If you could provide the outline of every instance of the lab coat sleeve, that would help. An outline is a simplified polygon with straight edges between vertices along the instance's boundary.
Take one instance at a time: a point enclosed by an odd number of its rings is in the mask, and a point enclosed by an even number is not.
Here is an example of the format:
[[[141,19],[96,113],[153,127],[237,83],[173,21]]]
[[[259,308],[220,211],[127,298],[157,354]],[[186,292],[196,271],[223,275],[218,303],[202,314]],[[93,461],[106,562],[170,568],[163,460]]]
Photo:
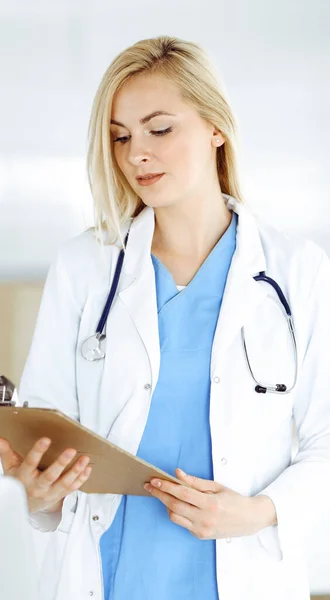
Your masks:
[[[51,267],[47,278],[30,350],[21,380],[19,391],[19,404],[27,401],[30,407],[56,408],[75,420],[79,420],[79,413],[77,397],[75,367],[75,358],[79,324],[82,310],[78,300],[74,295],[69,274],[66,268],[66,262],[59,253]],[[69,531],[77,504],[80,492],[74,492],[66,497],[63,506],[62,512],[51,514],[41,512],[30,515],[30,522],[32,526],[40,531],[53,531],[57,529],[64,531]]]
[[[312,528],[314,523],[329,512],[330,466],[330,261],[323,253],[310,297],[305,317],[310,319],[309,336],[302,363],[294,409],[294,416],[298,440],[298,451],[291,463],[278,477],[259,493],[270,497],[275,506],[278,524],[264,529],[257,534],[260,542],[270,556],[280,560],[290,554],[298,554],[304,547],[308,533]]]

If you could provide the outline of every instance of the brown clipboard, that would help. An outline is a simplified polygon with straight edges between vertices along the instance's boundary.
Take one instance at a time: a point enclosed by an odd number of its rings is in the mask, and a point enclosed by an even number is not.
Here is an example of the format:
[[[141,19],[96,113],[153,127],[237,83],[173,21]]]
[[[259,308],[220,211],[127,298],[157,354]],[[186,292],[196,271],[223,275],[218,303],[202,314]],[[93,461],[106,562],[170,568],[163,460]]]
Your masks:
[[[89,479],[81,486],[80,490],[87,493],[104,493],[146,496],[151,495],[142,487],[154,477],[160,478],[184,485],[181,481],[152,465],[115,445],[57,410],[24,406],[20,407],[7,405],[0,407],[0,437],[7,439],[15,451],[24,458],[35,442],[42,437],[48,437],[52,440],[52,444],[44,455],[39,466],[40,470],[44,470],[67,448],[73,448],[77,450],[76,455],[64,472],[68,470],[81,455],[89,456],[92,469]]]

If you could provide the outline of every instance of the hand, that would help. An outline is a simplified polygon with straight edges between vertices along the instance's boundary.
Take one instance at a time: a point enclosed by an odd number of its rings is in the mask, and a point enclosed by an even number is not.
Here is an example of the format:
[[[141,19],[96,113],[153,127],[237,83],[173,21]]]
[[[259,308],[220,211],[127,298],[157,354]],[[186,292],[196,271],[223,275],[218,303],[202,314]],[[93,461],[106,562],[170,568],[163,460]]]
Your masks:
[[[176,475],[186,486],[164,480],[154,479],[144,486],[151,494],[165,504],[171,521],[187,529],[196,537],[203,540],[225,538],[250,535],[255,533],[265,527],[276,523],[276,513],[275,508],[270,498],[266,496],[246,497],[214,481],[209,481],[188,475],[177,468]]]
[[[42,438],[37,441],[24,459],[14,451],[7,440],[0,438],[0,457],[5,475],[11,476],[19,480],[25,487],[27,494],[30,514],[39,511],[54,512],[60,509],[65,496],[81,487],[87,481],[92,467],[88,467],[89,457],[81,456],[66,473],[62,474],[64,470],[76,454],[76,450],[71,448],[67,449],[44,471],[39,471],[38,466],[42,457],[51,444],[51,440],[47,438]]]

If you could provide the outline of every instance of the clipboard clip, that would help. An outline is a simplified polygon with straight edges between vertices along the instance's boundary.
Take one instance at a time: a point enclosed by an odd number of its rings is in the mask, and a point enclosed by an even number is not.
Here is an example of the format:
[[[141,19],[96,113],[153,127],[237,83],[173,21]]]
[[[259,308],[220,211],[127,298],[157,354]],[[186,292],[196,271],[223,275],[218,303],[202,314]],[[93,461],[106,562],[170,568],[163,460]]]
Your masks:
[[[15,406],[16,402],[12,400],[15,389],[15,385],[7,378],[4,375],[0,375],[0,406]]]
[[[0,406],[8,406],[12,407],[16,406],[16,400],[13,400],[14,393],[16,388],[12,381],[11,381],[3,375],[0,375]],[[28,401],[25,401],[22,406],[24,408],[28,408]]]

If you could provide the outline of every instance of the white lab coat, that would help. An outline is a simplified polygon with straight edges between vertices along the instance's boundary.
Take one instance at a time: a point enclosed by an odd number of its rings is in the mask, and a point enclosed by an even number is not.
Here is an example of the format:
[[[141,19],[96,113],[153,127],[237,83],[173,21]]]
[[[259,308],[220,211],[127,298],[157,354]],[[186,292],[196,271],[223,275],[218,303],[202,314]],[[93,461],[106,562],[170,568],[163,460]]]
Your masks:
[[[329,510],[330,468],[330,266],[327,256],[313,243],[280,233],[267,225],[258,223],[248,208],[226,195],[228,203],[239,215],[236,251],[232,261],[213,344],[210,374],[211,381],[210,414],[214,476],[216,481],[245,495],[267,494],[275,504],[279,523],[250,536],[216,540],[218,590],[220,600],[309,600],[309,586],[305,560],[304,537],[315,520]],[[90,230],[64,244],[50,270],[31,348],[21,383],[19,398],[33,406],[55,407],[132,453],[136,453],[147,421],[149,408],[158,377],[160,357],[155,282],[150,250],[154,227],[154,211],[147,207],[133,222],[117,296],[107,322],[107,353],[104,361],[88,362],[81,356],[81,343],[94,332],[108,293],[119,252],[119,246],[109,245],[102,249]],[[42,567],[40,600],[103,599],[101,567],[98,545],[100,536],[110,526],[120,501],[120,496],[82,493],[78,491],[65,498],[61,521],[57,516],[35,515],[30,521],[43,532],[53,530]],[[244,324],[250,361],[258,378],[269,383],[291,383],[294,365],[285,316],[271,287],[254,281],[253,276],[264,270],[279,283],[290,304],[294,318],[298,348],[298,382],[293,392],[286,395],[257,394],[244,358],[241,329]],[[291,464],[293,418],[296,425],[300,449]]]

